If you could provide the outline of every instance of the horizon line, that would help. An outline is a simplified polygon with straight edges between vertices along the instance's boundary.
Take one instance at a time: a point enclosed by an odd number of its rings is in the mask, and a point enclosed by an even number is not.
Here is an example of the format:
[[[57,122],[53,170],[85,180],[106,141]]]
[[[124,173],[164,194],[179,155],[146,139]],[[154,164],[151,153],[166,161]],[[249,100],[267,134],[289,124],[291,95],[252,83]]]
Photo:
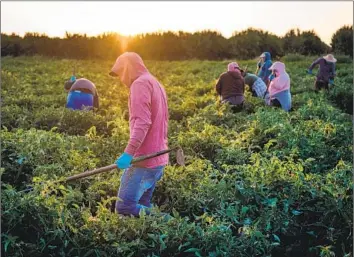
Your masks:
[[[245,32],[249,30],[254,30],[264,32],[281,38],[285,36],[289,32],[292,30],[303,32],[313,32],[325,43],[319,35],[314,28],[310,29],[303,30],[299,28],[295,27],[290,29],[282,35],[277,34],[273,32],[260,28],[251,26],[247,28],[242,30],[236,30],[232,32],[231,36],[228,37],[218,30],[212,29],[207,29],[197,30],[192,32],[181,30],[158,30],[147,32],[138,33],[130,34],[125,34],[115,31],[106,31],[99,33],[92,34],[85,32],[75,32],[65,31],[64,35],[58,36],[51,36],[44,32],[28,31],[20,33],[18,32],[1,32],[1,35],[13,36],[17,36],[23,38],[28,34],[37,34],[40,36],[45,36],[49,38],[56,38],[65,39],[66,34],[73,35],[80,35],[90,37],[94,37],[113,34],[114,35],[127,38],[145,35],[154,34],[172,33],[175,34],[181,33],[192,34],[204,32],[214,32],[220,35],[226,39],[229,39],[234,36],[238,33]],[[337,32],[340,28],[347,27],[352,27],[354,24],[343,24],[336,30]]]

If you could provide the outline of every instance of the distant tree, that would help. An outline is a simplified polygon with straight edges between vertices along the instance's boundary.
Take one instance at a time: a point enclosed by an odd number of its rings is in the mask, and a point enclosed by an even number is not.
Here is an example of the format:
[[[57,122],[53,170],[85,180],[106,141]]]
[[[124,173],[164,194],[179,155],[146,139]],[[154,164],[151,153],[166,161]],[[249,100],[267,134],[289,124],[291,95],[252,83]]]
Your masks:
[[[254,58],[258,56],[263,52],[267,51],[271,53],[272,57],[281,56],[283,55],[281,40],[278,36],[269,33],[262,30],[258,30],[253,28],[248,29],[240,32],[235,32],[229,40],[230,46],[232,53],[236,58],[240,58],[245,59]]]
[[[282,40],[284,52],[289,53],[296,53],[304,55],[316,55],[324,53],[328,51],[329,47],[323,42],[321,40],[313,30],[309,31],[304,31],[302,32],[298,29],[292,29],[286,33]]]
[[[53,57],[85,59],[89,58],[106,59],[115,59],[118,55],[124,51],[134,51],[141,55],[144,59],[159,60],[182,60],[189,59],[212,60],[218,60],[235,58],[242,59],[248,59],[257,57],[264,51],[270,52],[274,60],[282,56],[287,53],[314,54],[318,54],[326,52],[328,48],[313,31],[308,31],[302,32],[298,29],[291,30],[282,38],[268,32],[254,28],[250,28],[240,32],[235,32],[232,37],[228,39],[222,36],[219,32],[207,30],[190,33],[181,31],[175,32],[170,31],[149,33],[128,37],[124,37],[115,33],[105,33],[94,37],[90,37],[85,34],[70,33],[66,32],[64,38],[51,38],[44,34],[34,33],[26,33],[24,37],[20,37],[15,34],[9,35],[1,34],[2,44],[1,56],[10,55],[16,56],[21,55],[41,55]]]
[[[353,56],[353,26],[343,26],[333,34],[331,41],[332,50],[337,53]]]
[[[300,36],[301,48],[300,46],[299,52],[300,54],[307,55],[318,55],[327,52],[329,48],[325,43],[321,41],[321,40],[316,34],[314,31],[304,31]]]

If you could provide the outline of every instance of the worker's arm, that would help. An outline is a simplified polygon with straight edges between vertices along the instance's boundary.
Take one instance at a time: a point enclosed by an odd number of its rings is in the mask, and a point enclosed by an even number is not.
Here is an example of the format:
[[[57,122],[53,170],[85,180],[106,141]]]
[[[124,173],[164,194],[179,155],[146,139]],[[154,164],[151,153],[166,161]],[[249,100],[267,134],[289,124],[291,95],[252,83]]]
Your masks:
[[[322,58],[319,58],[311,64],[308,70],[308,71],[312,72],[313,68],[317,65],[318,65],[321,59]]]

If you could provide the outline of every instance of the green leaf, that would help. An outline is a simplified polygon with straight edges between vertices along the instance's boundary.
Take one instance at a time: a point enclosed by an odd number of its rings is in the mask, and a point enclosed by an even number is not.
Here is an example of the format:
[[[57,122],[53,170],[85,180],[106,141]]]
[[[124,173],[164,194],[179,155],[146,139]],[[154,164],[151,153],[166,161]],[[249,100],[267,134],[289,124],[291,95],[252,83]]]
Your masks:
[[[316,238],[316,235],[314,231],[310,231],[306,232],[306,233],[312,236],[315,236]]]
[[[241,210],[241,214],[246,214],[249,209],[249,207],[245,206],[243,206]]]
[[[189,242],[187,242],[183,244],[178,247],[179,252],[183,246],[184,247],[191,245],[190,244],[192,243]]]
[[[269,206],[271,207],[275,207],[277,202],[277,198],[271,198],[267,200]]]
[[[270,223],[271,222],[267,222],[266,229],[266,231],[270,231],[268,230],[272,229],[272,227]]]
[[[180,216],[178,212],[173,208],[172,211],[172,215],[173,213],[174,218],[179,218]]]
[[[259,238],[263,237],[263,235],[261,231],[255,231],[254,233],[254,237],[255,236]]]
[[[11,241],[10,240],[6,240],[4,248],[5,248],[5,252],[7,252],[8,245],[9,245]]]
[[[185,252],[190,252],[194,253],[200,250],[197,248],[190,248],[184,251]]]
[[[280,238],[275,234],[273,234],[273,236],[275,240],[276,241],[280,243]]]
[[[167,248],[165,242],[162,240],[168,236],[166,235],[164,235],[164,234],[160,236],[159,239],[160,245],[161,243],[160,250],[165,250]]]
[[[303,212],[295,210],[292,210],[292,214],[297,216],[302,214]]]
[[[158,235],[153,234],[149,233],[147,234],[149,238],[150,238],[156,242],[157,242],[158,238]]]
[[[202,257],[200,253],[198,252],[193,253],[198,257]]]

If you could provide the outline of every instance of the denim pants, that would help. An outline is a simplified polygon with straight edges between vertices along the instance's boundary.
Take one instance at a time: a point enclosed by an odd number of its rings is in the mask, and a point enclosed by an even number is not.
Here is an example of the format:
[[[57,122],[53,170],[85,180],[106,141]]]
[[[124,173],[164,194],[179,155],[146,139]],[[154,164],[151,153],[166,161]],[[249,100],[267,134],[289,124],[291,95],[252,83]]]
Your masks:
[[[153,168],[145,168],[131,167],[125,170],[121,178],[120,186],[118,192],[118,196],[119,200],[117,200],[116,205],[116,210],[119,214],[126,215],[130,215],[139,216],[140,209],[144,209],[147,214],[150,214],[149,209],[151,206],[150,202],[156,185],[156,182],[160,180],[163,174],[164,166],[161,166]]]

